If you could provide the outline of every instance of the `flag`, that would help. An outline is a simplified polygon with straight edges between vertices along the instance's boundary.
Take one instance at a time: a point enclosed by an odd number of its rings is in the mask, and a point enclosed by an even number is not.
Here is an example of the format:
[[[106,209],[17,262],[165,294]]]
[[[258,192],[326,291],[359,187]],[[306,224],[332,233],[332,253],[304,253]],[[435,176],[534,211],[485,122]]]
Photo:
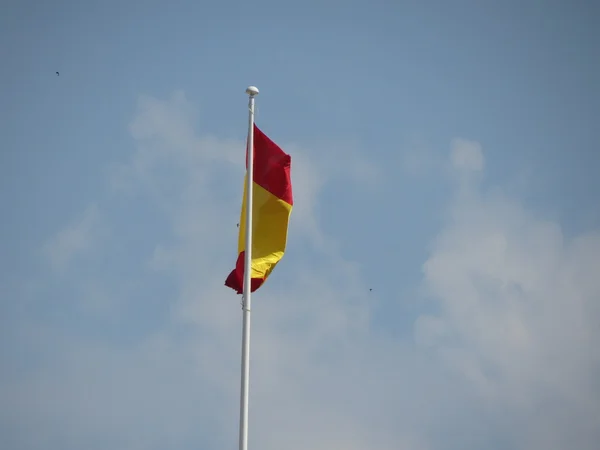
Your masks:
[[[293,205],[292,187],[290,175],[291,163],[291,157],[287,154],[254,124],[253,197],[252,224],[251,285],[251,293],[261,286],[284,255],[286,245],[289,219]],[[235,268],[226,279],[225,286],[232,288],[240,295],[243,291],[245,255],[246,205],[246,183],[245,181],[239,229],[238,246],[238,256]]]

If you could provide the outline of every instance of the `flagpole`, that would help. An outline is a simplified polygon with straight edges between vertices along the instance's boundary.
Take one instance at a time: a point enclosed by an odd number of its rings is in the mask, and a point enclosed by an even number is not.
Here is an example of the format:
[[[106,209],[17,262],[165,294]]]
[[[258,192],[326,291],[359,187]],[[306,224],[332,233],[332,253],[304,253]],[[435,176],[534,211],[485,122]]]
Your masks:
[[[250,86],[245,90],[249,97],[249,116],[248,125],[247,148],[246,207],[245,232],[245,251],[243,293],[243,324],[242,347],[241,378],[240,409],[239,450],[247,450],[248,440],[248,415],[249,393],[249,369],[250,335],[251,289],[252,229],[253,189],[254,133],[254,97],[260,92],[256,87]]]

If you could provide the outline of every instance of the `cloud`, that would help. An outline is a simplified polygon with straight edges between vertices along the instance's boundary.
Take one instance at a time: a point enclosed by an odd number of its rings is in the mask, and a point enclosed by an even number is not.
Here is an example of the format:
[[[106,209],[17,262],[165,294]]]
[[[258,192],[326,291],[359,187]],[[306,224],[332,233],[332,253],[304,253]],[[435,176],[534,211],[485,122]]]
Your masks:
[[[367,290],[358,263],[340,257],[341,245],[322,229],[317,212],[325,190],[334,182],[356,189],[373,189],[372,176],[380,172],[376,165],[361,174],[360,151],[346,161],[319,157],[321,149],[294,142],[278,142],[293,155],[293,180],[296,199],[288,254],[253,300],[251,371],[251,445],[268,450],[313,448],[437,450],[493,448],[533,449],[594,448],[599,438],[598,332],[600,287],[595,275],[600,247],[598,232],[568,238],[556,222],[546,221],[498,188],[489,193],[467,178],[484,174],[485,162],[480,144],[455,140],[447,163],[457,184],[446,220],[423,265],[424,300],[405,297],[378,299]],[[135,147],[129,160],[122,163],[111,177],[112,199],[127,202],[125,223],[138,223],[146,204],[155,208],[138,233],[152,233],[138,249],[118,226],[126,226],[113,217],[113,246],[138,252],[131,260],[142,268],[126,275],[139,291],[130,298],[116,325],[107,318],[102,299],[114,291],[102,285],[124,271],[124,265],[102,266],[108,278],[86,279],[80,291],[102,315],[78,328],[80,316],[74,315],[69,323],[32,319],[12,339],[30,360],[17,370],[0,372],[0,445],[18,449],[75,448],[151,449],[235,447],[237,440],[241,311],[238,297],[222,285],[234,262],[243,177],[243,141],[197,135],[194,108],[181,91],[166,100],[142,96],[130,128]],[[412,302],[419,311],[413,340],[386,334],[373,317],[374,302]]]
[[[454,168],[458,170],[475,171],[479,171],[483,170],[484,164],[484,160],[481,146],[478,142],[457,138],[452,141],[451,161]]]
[[[96,204],[91,204],[85,209],[83,213],[64,229],[59,232],[46,243],[43,249],[44,253],[49,259],[51,264],[54,269],[60,271],[64,270],[71,261],[78,256],[91,249],[94,244],[94,239],[98,237],[100,218],[99,210]]]
[[[404,145],[400,155],[400,167],[406,173],[413,176],[429,178],[434,173],[449,175],[455,179],[460,179],[464,182],[480,177],[484,169],[484,158],[481,144],[475,141],[461,138],[453,138],[450,143],[450,155],[431,146],[420,136],[411,140]]]
[[[516,200],[507,197],[497,188],[491,194],[472,187],[468,195],[457,196],[451,206],[447,225],[437,237],[430,256],[424,265],[424,283],[438,314],[420,316],[415,333],[422,345],[435,349],[441,361],[456,371],[473,386],[481,400],[495,409],[510,412],[514,420],[513,437],[519,448],[593,448],[599,436],[600,416],[600,333],[597,324],[600,319],[600,280],[592,273],[600,264],[600,233],[594,232],[570,238],[564,235],[559,224],[538,217]],[[457,170],[482,170],[484,161],[478,143],[462,141],[453,145],[451,158]]]

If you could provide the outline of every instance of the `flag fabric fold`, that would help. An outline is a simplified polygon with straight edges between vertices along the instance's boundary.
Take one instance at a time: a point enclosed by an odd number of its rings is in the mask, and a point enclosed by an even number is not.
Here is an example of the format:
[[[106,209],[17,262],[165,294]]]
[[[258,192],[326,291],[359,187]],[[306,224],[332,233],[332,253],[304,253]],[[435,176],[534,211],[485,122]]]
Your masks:
[[[262,285],[283,256],[286,246],[289,220],[293,205],[292,187],[290,174],[291,168],[291,157],[287,154],[254,124],[253,197],[252,220],[251,292],[255,291]],[[225,286],[229,287],[239,294],[243,293],[243,286],[245,259],[246,201],[246,181],[244,187],[238,238],[238,256],[235,268],[226,279]]]

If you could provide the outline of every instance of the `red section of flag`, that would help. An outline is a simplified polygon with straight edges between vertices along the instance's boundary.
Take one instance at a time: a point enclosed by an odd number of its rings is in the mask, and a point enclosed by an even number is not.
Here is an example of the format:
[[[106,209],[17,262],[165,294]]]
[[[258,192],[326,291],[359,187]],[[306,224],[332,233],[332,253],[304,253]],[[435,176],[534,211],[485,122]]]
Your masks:
[[[287,154],[254,124],[254,159],[253,182],[257,184],[278,198],[293,206],[293,198],[290,172],[291,164],[291,157]]]
[[[225,282],[225,286],[235,290],[237,294],[243,294],[243,287],[244,265],[245,252],[243,250],[238,256],[236,263],[236,268],[230,273]],[[263,283],[265,279],[259,278],[251,278],[251,292],[253,292],[260,287]]]

